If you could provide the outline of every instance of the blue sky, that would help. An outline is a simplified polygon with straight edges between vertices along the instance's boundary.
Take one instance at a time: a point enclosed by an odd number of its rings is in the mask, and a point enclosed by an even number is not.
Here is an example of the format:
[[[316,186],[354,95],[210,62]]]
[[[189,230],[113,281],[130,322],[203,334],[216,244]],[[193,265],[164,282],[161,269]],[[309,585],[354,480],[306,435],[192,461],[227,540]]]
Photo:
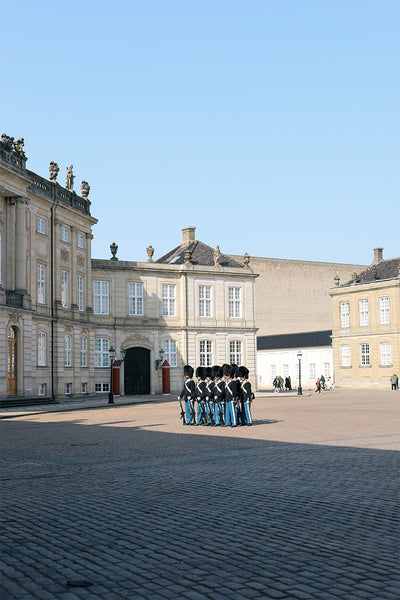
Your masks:
[[[199,240],[228,253],[281,258],[363,264],[373,261],[372,247],[383,246],[385,259],[400,255],[400,184],[400,83],[400,2],[396,0],[139,0],[107,2],[96,0],[2,2],[0,133],[24,139],[29,169],[47,178],[49,161],[55,160],[60,166],[59,182],[65,186],[66,167],[73,163],[77,192],[84,178],[91,186],[92,214],[100,221],[94,226],[93,257],[107,259],[111,242],[119,243],[118,257],[125,260],[147,260],[146,246],[153,244],[156,259],[180,243],[182,227],[194,225]]]

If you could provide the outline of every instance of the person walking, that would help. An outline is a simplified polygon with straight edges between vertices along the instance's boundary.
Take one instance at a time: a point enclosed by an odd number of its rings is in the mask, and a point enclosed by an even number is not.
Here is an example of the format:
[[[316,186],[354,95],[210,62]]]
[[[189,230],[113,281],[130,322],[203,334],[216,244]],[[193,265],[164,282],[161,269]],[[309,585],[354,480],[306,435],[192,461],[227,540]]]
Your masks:
[[[391,390],[395,392],[398,386],[398,379],[396,374],[393,374],[390,379],[391,385]]]
[[[321,393],[321,382],[319,377],[316,382],[316,387],[315,394],[316,392]]]

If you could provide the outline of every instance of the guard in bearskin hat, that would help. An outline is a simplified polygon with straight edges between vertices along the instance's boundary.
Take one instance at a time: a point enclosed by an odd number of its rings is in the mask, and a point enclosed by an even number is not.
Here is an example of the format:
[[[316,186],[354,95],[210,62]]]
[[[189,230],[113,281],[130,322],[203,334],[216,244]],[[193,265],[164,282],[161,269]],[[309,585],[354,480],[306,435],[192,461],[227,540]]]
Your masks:
[[[185,415],[184,424],[191,425],[195,425],[195,414],[194,403],[196,396],[196,385],[193,379],[194,369],[189,365],[184,365],[184,376],[185,380],[183,389],[179,397],[179,401],[184,400],[185,408]]]
[[[240,366],[238,370],[238,375],[241,381],[241,405],[242,425],[252,425],[252,418],[250,406],[252,401],[254,397],[251,387],[251,383],[248,381],[249,371],[246,367]]]
[[[238,391],[237,388],[237,382],[234,378],[235,374],[235,369],[232,369],[230,365],[224,365],[223,370],[223,374],[225,381],[225,426],[229,426],[233,427],[237,426],[236,408],[237,396]]]
[[[196,377],[197,381],[196,386],[197,413],[197,425],[207,425],[207,416],[206,403],[207,391],[205,379],[206,374],[205,367],[197,367],[196,372]]]
[[[212,373],[214,380],[214,395],[213,399],[214,411],[214,424],[220,426],[224,424],[225,393],[225,382],[222,377],[223,373],[221,366],[216,365],[212,367]]]

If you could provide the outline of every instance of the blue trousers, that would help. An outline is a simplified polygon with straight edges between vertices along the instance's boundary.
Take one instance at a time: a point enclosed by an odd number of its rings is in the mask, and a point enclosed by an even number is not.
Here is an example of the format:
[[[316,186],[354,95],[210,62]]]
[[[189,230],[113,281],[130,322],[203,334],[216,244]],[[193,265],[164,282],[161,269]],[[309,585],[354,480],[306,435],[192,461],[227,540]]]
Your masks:
[[[225,421],[225,425],[233,426],[237,426],[237,421],[235,403],[234,401],[227,401],[226,404]]]
[[[242,408],[243,424],[248,425],[252,424],[252,417],[250,407],[250,401],[248,400],[244,402],[242,402]]]
[[[194,424],[194,420],[193,418],[191,405],[191,401],[187,400],[185,400],[185,406],[186,420],[187,424]]]

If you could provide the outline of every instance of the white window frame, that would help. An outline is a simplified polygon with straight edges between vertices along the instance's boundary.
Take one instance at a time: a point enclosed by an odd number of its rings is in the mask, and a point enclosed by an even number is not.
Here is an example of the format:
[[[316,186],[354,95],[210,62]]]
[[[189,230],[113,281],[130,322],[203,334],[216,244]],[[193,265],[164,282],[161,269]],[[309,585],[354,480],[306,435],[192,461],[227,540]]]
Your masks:
[[[344,367],[349,367],[351,366],[351,362],[350,345],[346,344],[341,346],[341,366]]]
[[[176,284],[162,284],[162,316],[171,317],[176,317]]]
[[[81,394],[87,394],[88,392],[87,386],[88,386],[87,382],[81,382],[80,390]]]
[[[84,236],[82,234],[78,233],[77,234],[77,247],[80,248],[84,248]]]
[[[285,377],[285,378],[289,376],[289,364],[284,363],[282,366],[283,372],[283,377]]]
[[[331,363],[327,361],[325,362],[323,362],[323,373],[325,378],[331,377]]]
[[[66,336],[65,334],[64,347],[65,350],[64,355],[64,367],[72,367],[72,336],[68,334]]]
[[[271,364],[270,367],[271,379],[275,379],[275,378],[277,374],[277,365],[275,364]]]
[[[65,395],[71,395],[72,393],[72,383],[70,382],[66,383],[65,384]]]
[[[94,363],[95,368],[105,368],[110,367],[110,355],[109,351],[110,345],[110,340],[107,338],[96,338],[94,346],[94,359],[95,365]]]
[[[229,364],[235,364],[239,366],[243,364],[242,356],[243,352],[243,344],[241,340],[229,340]]]
[[[61,241],[68,243],[69,241],[69,230],[65,227],[61,226]]]
[[[95,280],[93,283],[94,285],[94,305],[94,314],[105,315],[109,315],[109,304],[110,306],[109,298],[109,294],[110,282],[108,281]]]
[[[379,297],[379,319],[380,325],[386,325],[390,323],[390,311],[389,296],[383,296]]]
[[[46,265],[41,263],[37,263],[37,300],[38,304],[46,304]]]
[[[37,233],[44,235],[46,235],[47,228],[46,225],[46,220],[40,217],[37,217]]]
[[[41,396],[45,396],[47,392],[47,384],[45,383],[40,383],[38,389],[38,395]]]
[[[202,285],[204,284],[198,286],[199,313],[199,317],[212,317],[212,285]]]
[[[95,383],[95,393],[109,392],[109,385],[111,385],[107,382],[108,383]]]
[[[368,326],[369,324],[369,304],[368,299],[360,299],[359,302],[359,319],[360,327]]]
[[[68,308],[69,306],[69,272],[65,270],[61,270],[61,303],[63,308]]]
[[[212,366],[213,362],[213,341],[208,339],[206,340],[199,340],[199,355],[200,359],[199,362],[200,366],[205,367]]]
[[[177,341],[170,339],[163,341],[163,349],[164,351],[163,360],[167,360],[171,368],[172,367],[177,367]]]
[[[310,379],[314,380],[316,377],[316,363],[309,363],[309,379]]]
[[[128,290],[129,300],[129,308],[128,308],[130,316],[143,316],[144,313],[143,308],[143,298],[144,292],[143,283],[139,282],[129,282]]]
[[[87,353],[88,341],[86,336],[81,336],[80,343],[80,366],[84,368],[87,367]]]
[[[340,326],[342,329],[345,328],[349,328],[350,326],[350,306],[349,302],[345,301],[347,302],[341,302],[340,305]]]
[[[242,288],[235,286],[228,286],[228,318],[241,318],[242,310],[241,306],[242,294]]]
[[[40,331],[39,333],[38,331],[37,346],[38,350],[37,351],[37,365],[40,366],[46,366],[47,364],[47,337],[46,333]]]
[[[370,344],[366,343],[362,343],[361,345],[360,343],[360,365],[363,366],[370,366],[371,362],[370,361]]]
[[[380,344],[380,362],[381,366],[389,366],[392,364],[391,353],[391,343],[389,342],[383,342],[381,343]]]
[[[85,311],[84,310],[84,304],[85,282],[85,277],[81,275],[77,275],[77,296],[78,310],[81,312]]]

